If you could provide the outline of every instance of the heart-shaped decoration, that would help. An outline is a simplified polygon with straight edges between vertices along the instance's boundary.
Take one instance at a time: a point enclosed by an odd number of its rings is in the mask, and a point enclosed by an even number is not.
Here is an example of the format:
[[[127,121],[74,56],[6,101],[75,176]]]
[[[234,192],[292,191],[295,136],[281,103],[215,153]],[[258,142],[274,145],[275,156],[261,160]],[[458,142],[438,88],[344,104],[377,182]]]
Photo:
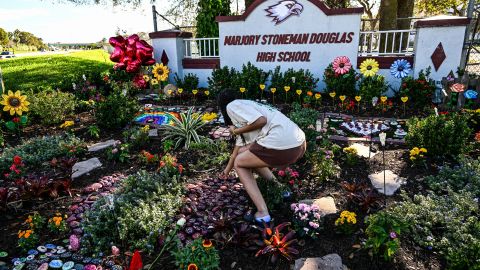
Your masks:
[[[240,89],[241,94],[242,92],[243,94],[246,90],[246,88],[242,87]]]
[[[298,89],[299,90],[296,90],[297,95],[301,95],[302,94],[302,90]]]
[[[177,92],[180,94],[183,92],[183,88],[178,88]]]
[[[404,104],[405,103],[407,102],[409,98],[406,96],[402,97],[401,96],[401,100]]]
[[[204,93],[207,97],[210,93],[208,90],[205,90]]]
[[[264,85],[266,84],[260,84],[259,86],[261,90],[264,90],[266,86]]]
[[[199,90],[195,89],[191,91],[193,92],[192,93],[195,95],[199,92],[197,91]]]
[[[339,95],[339,99],[343,102],[346,98],[346,96],[344,95],[340,96]]]
[[[272,88],[269,90],[273,93],[275,93],[277,89],[276,88]]]
[[[167,91],[168,95],[171,95],[173,91],[171,89]]]
[[[383,102],[386,102],[388,98],[385,96],[383,96],[379,99]]]
[[[287,93],[290,89],[290,86],[284,86],[284,89]]]
[[[336,93],[334,92],[330,92],[329,94],[333,99],[336,95]]]
[[[355,100],[358,102],[362,101],[361,100],[361,96],[355,96]]]
[[[316,99],[320,99],[321,98],[321,94],[320,93],[316,93],[315,96]]]

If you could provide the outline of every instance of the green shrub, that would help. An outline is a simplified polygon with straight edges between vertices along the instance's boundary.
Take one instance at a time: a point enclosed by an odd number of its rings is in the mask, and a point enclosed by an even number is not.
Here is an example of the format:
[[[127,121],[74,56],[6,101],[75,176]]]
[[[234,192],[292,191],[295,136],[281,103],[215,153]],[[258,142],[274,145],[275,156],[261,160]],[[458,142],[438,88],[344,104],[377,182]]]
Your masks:
[[[257,182],[258,186],[264,198],[267,205],[268,209],[274,209],[283,202],[283,196],[284,192],[288,191],[288,187],[282,183],[276,180],[266,180],[258,177]]]
[[[293,106],[293,110],[289,113],[289,118],[299,126],[305,133],[307,142],[314,145],[318,134],[316,130],[316,122],[318,119],[319,111],[311,108],[304,108],[299,105],[295,103]]]
[[[247,64],[242,66],[241,72],[237,72],[236,76],[234,78],[233,86],[233,90],[238,91],[240,87],[243,87],[247,90],[244,94],[246,98],[256,99],[261,97],[261,91],[259,87],[260,84],[265,84],[267,78],[269,73],[264,71],[249,62]],[[262,94],[264,98],[266,94]]]
[[[97,102],[95,108],[95,114],[97,123],[101,128],[112,129],[117,129],[122,128],[133,120],[134,115],[138,112],[139,107],[136,99],[132,98],[126,94],[123,94],[121,91],[117,90],[107,96],[105,100],[101,102]]]
[[[455,114],[437,116],[431,115],[424,119],[414,118],[409,119],[407,123],[408,129],[408,134],[406,137],[406,141],[409,147],[423,147],[428,150],[427,155],[434,157],[441,156],[456,156],[466,151],[466,148],[471,131],[467,124],[467,119],[464,115],[453,113]]]
[[[176,252],[172,252],[175,258],[175,263],[179,270],[189,270],[189,265],[194,264],[199,268],[197,269],[214,270],[219,269],[220,261],[220,257],[217,250],[213,247],[204,247],[201,237],[183,247],[179,244],[180,248]]]
[[[462,158],[458,166],[452,167],[448,166],[442,167],[438,174],[434,176],[429,176],[424,179],[430,189],[439,194],[444,194],[451,190],[456,192],[463,191],[471,192],[475,197],[480,197],[480,159]]]
[[[299,70],[289,69],[282,73],[280,70],[281,66],[277,66],[272,73],[271,80],[271,87],[278,89],[275,94],[277,99],[285,101],[287,97],[290,101],[296,100],[298,98],[295,90],[301,90],[305,93],[308,91],[312,91],[317,88],[317,86],[319,79],[314,77],[310,71],[301,69]],[[287,96],[286,98],[284,86],[290,86],[290,90],[287,92]]]
[[[74,94],[69,93],[65,93],[60,91],[50,90],[45,90],[30,96],[30,104],[29,108],[32,114],[36,116],[40,119],[42,124],[47,125],[57,124],[62,122],[65,120],[66,116],[70,115],[74,112],[76,103]]]
[[[174,125],[165,125],[161,127],[164,131],[164,135],[163,139],[166,140],[170,139],[175,141],[175,148],[182,146],[188,150],[192,142],[200,143],[200,137],[197,133],[198,129],[200,129],[205,124],[200,116],[195,116],[193,113],[193,108],[190,108],[187,113],[180,113],[181,121],[174,117],[172,120],[174,121]]]
[[[12,163],[13,157],[17,155],[21,157],[27,168],[36,168],[41,167],[43,163],[48,162],[57,157],[77,155],[81,154],[81,150],[84,150],[84,142],[81,140],[73,136],[49,136],[45,137],[38,137],[25,141],[21,144],[15,147],[6,147],[0,157],[0,172],[8,169]]]
[[[408,102],[410,102],[421,108],[430,105],[432,101],[432,97],[436,88],[434,81],[428,79],[430,72],[430,67],[426,71],[420,70],[417,80],[412,77],[407,77],[403,79],[399,94],[400,93],[401,96],[405,96],[409,97]]]
[[[402,218],[409,227],[409,236],[420,246],[430,250],[438,250],[447,260],[447,269],[480,269],[480,262],[478,259],[480,255],[480,222],[478,217],[480,213],[478,203],[472,194],[467,192],[461,192],[459,193],[451,192],[447,195],[441,195],[429,194],[428,196],[420,195],[415,195],[413,199],[408,198],[404,193],[404,201],[392,207],[389,211],[392,215]]]
[[[310,151],[306,153],[306,160],[312,165],[310,173],[314,178],[315,182],[319,184],[326,181],[334,179],[334,177],[338,175],[339,171],[339,167],[335,164],[333,151],[321,149],[317,149],[314,151]]]
[[[356,89],[356,83],[358,78],[357,73],[354,68],[351,68],[347,74],[341,75],[337,75],[333,69],[333,65],[329,63],[329,65],[325,70],[323,79],[326,85],[327,92],[335,92],[337,96],[345,95],[349,97],[353,97],[357,94]]]
[[[207,168],[211,168],[220,166],[230,159],[230,153],[228,145],[226,141],[222,140],[213,140],[206,138],[202,138],[199,143],[193,142],[190,147],[189,155],[196,158],[197,162],[190,167],[196,170],[203,170]]]
[[[208,77],[208,81],[209,89],[212,95],[215,96],[221,91],[225,89],[231,89],[239,92],[239,86],[234,83],[236,83],[235,79],[238,75],[238,72],[234,68],[230,68],[226,66],[212,71],[211,77]]]
[[[183,76],[185,77],[183,79],[178,77],[178,74],[175,74],[174,80],[177,87],[180,88],[185,89],[183,90],[189,93],[193,90],[198,88],[199,83],[199,79],[197,75],[190,73],[187,74]]]
[[[85,215],[83,226],[85,233],[89,236],[85,238],[96,251],[108,251],[112,245],[121,246],[124,242],[123,248],[132,250],[137,249],[145,250],[150,253],[154,250],[158,243],[159,236],[163,234],[174,224],[173,219],[182,203],[181,198],[183,191],[183,187],[175,177],[171,178],[162,171],[158,173],[149,173],[141,171],[136,174],[124,179],[119,189],[112,195],[99,199]]]
[[[367,227],[365,231],[367,236],[366,247],[372,250],[374,254],[382,254],[385,260],[391,260],[400,247],[400,243],[399,236],[405,231],[406,227],[405,223],[400,218],[385,211],[383,211],[370,215],[366,220]]]
[[[383,93],[387,91],[388,87],[388,86],[385,81],[385,77],[380,75],[376,75],[374,76],[366,77],[362,78],[362,79],[359,85],[359,90],[358,95],[359,95],[368,103],[372,102],[373,97],[380,97]]]

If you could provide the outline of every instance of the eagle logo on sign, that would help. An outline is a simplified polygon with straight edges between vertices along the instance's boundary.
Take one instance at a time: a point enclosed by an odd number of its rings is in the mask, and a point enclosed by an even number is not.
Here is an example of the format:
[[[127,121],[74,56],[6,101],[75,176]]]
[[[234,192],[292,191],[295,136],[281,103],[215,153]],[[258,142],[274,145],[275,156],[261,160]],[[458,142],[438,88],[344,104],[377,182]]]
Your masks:
[[[270,6],[266,9],[265,10],[267,13],[267,17],[269,17],[273,18],[272,22],[275,22],[275,26],[281,23],[293,15],[299,16],[302,13],[303,9],[303,5],[294,0],[284,0],[279,2],[275,5]]]

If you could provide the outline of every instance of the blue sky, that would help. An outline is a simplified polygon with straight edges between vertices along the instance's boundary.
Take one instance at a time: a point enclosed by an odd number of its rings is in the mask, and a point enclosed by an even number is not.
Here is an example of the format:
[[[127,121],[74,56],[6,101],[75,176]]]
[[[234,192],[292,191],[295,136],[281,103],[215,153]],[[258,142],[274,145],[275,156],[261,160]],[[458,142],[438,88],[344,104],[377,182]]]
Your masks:
[[[16,29],[30,32],[41,38],[46,42],[74,42],[81,43],[100,41],[103,37],[107,37],[113,36],[117,28],[128,31],[126,33],[145,32],[153,32],[153,21],[150,3],[146,3],[136,10],[116,8],[110,6],[94,5],[78,6],[68,3],[58,3],[58,0],[0,0],[0,27],[8,31],[12,31]],[[159,29],[168,29],[169,25],[159,20]],[[157,9],[161,10],[160,2],[164,3],[167,1],[157,1]]]

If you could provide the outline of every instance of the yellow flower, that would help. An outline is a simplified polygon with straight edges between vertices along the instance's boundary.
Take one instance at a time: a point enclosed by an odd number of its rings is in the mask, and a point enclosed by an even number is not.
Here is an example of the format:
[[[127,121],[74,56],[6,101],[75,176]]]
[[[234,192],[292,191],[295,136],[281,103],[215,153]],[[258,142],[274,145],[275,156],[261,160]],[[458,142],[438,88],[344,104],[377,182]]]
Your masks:
[[[207,122],[209,122],[217,118],[217,114],[214,112],[210,113],[206,113],[202,115],[202,121]]]
[[[360,70],[362,74],[366,77],[370,77],[376,75],[376,74],[379,70],[379,63],[375,60],[370,58],[363,61],[360,66]]]
[[[246,88],[242,87],[239,88],[239,89],[241,93],[244,93],[246,90]]]
[[[27,100],[26,101],[27,97],[26,95],[21,95],[21,91],[17,91],[14,93],[9,90],[7,95],[2,95],[3,99],[0,103],[2,105],[4,105],[3,111],[9,111],[10,115],[19,114],[17,115],[22,115],[22,113],[28,111],[28,107],[30,104]]]
[[[163,63],[159,63],[161,64],[156,64],[153,68],[152,73],[157,80],[161,81],[165,81],[168,79],[169,71],[168,67],[163,65]]]
[[[427,153],[427,149],[425,148],[420,148],[420,152],[422,152]]]
[[[315,97],[317,100],[321,98],[321,94],[320,93],[316,93],[315,96]]]
[[[25,234],[25,231],[19,231],[18,234],[18,238],[22,238]]]
[[[152,85],[158,85],[158,80],[156,79],[152,79],[151,82]]]
[[[146,133],[150,130],[150,126],[148,125],[146,125],[142,127],[141,130],[145,133]]]
[[[74,121],[65,121],[61,126],[60,124],[60,128],[66,128],[70,127],[74,125]]]
[[[143,79],[147,82],[151,81],[150,80],[150,77],[147,75],[143,75]]]
[[[31,230],[26,230],[24,236],[24,238],[29,238],[33,231]]]

